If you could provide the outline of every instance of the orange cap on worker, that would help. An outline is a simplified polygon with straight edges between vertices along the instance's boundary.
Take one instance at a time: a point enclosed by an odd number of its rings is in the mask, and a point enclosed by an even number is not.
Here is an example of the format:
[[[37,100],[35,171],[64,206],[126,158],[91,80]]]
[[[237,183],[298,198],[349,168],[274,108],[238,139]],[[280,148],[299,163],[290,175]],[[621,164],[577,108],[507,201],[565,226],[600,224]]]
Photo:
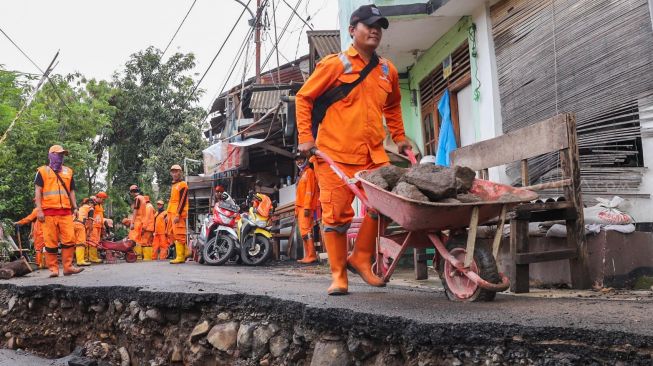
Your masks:
[[[67,155],[69,154],[68,150],[64,149],[61,145],[54,145],[50,147],[48,152],[51,153],[64,153],[62,154]]]
[[[180,165],[176,164],[175,164],[171,166],[170,171],[179,170],[181,171],[182,169]]]

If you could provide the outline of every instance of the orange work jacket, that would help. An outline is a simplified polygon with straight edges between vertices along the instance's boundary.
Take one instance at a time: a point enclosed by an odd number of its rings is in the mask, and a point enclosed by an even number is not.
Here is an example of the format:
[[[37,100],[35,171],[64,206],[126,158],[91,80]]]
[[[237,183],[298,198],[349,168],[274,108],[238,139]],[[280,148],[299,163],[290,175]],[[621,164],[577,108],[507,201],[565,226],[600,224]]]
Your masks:
[[[100,228],[101,229],[103,228],[104,224],[104,210],[102,205],[98,204],[97,203],[94,207],[94,216],[93,227],[96,229]]]
[[[166,234],[167,214],[166,210],[161,212],[157,212],[154,219],[155,223],[154,233],[157,234]]]
[[[307,166],[302,173],[298,182],[296,190],[296,200],[295,204],[296,210],[296,214],[299,214],[301,210],[309,209],[313,211],[317,209],[319,196],[318,191],[318,186],[316,176],[314,170]]]
[[[37,211],[35,207],[30,214],[24,218],[18,221],[18,225],[25,225],[32,222],[31,232],[31,236],[33,241],[42,240],[43,237],[42,224],[37,218]]]
[[[186,218],[188,213],[188,184],[184,181],[179,181],[181,182],[174,183],[171,188],[170,201],[169,199],[167,211],[170,217],[180,216],[180,218]]]
[[[406,140],[401,112],[401,98],[398,73],[394,65],[387,59],[379,58],[379,65],[372,70],[365,79],[344,98],[336,102],[329,107],[318,131],[318,136],[315,142],[318,148],[337,162],[360,165],[369,163],[370,159],[377,164],[389,161],[383,145],[385,134],[383,123],[384,118],[393,140],[397,143]],[[311,114],[314,101],[321,95],[335,86],[355,81],[367,63],[351,45],[347,51],[325,57],[317,66],[315,70],[296,95],[296,117],[298,129],[299,144],[314,141],[311,131]]]
[[[139,194],[135,197],[134,202],[135,211],[134,220],[134,224],[139,223],[144,223],[146,219],[146,203],[145,198],[144,196]]]
[[[71,209],[71,204],[70,199],[66,191],[66,189],[70,192],[71,185],[73,177],[73,170],[65,166],[62,166],[62,170],[58,173],[65,185],[65,189],[57,177],[54,171],[48,166],[41,166],[38,170],[43,180],[41,208],[43,209]]]
[[[147,202],[145,208],[145,216],[143,226],[145,231],[153,232],[155,228],[155,224],[154,219],[156,211],[156,210],[153,205],[149,202]]]

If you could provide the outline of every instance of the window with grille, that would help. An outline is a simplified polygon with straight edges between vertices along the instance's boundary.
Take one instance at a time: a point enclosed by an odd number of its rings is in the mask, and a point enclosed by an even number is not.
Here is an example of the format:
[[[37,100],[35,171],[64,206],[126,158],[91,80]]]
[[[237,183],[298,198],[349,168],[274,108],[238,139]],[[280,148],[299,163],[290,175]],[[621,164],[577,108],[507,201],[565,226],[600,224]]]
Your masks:
[[[437,145],[441,122],[439,114],[437,109],[437,105],[445,90],[450,90],[450,95],[452,114],[452,120],[458,143],[460,134],[457,117],[457,105],[456,92],[460,90],[471,83],[470,60],[468,41],[464,41],[452,54],[452,74],[444,80],[442,63],[439,63],[435,69],[422,80],[419,84],[423,134],[425,143],[424,150],[428,155],[434,155],[437,149]]]

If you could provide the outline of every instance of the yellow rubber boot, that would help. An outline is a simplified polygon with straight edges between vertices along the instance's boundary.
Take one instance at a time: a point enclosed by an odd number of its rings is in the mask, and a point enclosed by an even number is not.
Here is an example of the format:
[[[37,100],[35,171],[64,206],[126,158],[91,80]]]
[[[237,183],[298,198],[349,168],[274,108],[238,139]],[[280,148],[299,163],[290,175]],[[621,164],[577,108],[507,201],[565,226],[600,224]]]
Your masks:
[[[82,245],[77,245],[75,248],[76,261],[78,266],[88,266],[92,264],[88,262],[87,262],[84,257],[85,251],[85,247]]]
[[[89,249],[89,261],[92,263],[102,263],[102,261],[99,257],[98,255],[98,251],[96,247],[90,246]]]
[[[379,228],[379,219],[368,214],[364,219],[359,230],[352,253],[347,259],[347,267],[356,273],[369,285],[377,287],[382,287],[386,285],[385,281],[374,274],[372,270],[372,258],[375,252],[376,246],[376,239]],[[385,231],[385,226],[382,222],[381,227],[382,231]]]
[[[185,259],[192,258],[192,249],[188,246],[184,244],[185,252]]]
[[[185,244],[174,241],[175,249],[176,258],[172,260],[168,263],[175,264],[179,264],[184,263],[186,259],[185,256]]]
[[[144,246],[142,247],[143,259],[145,261],[151,261],[152,259],[153,248],[150,246]]]
[[[143,259],[143,248],[140,244],[136,244],[134,248],[135,253],[136,253],[138,261]]]

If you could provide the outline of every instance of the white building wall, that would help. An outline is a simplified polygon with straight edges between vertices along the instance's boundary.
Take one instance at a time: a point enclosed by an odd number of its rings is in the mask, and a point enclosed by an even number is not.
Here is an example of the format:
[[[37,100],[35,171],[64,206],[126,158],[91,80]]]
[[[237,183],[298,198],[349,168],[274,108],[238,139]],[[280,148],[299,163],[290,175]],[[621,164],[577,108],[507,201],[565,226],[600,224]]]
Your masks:
[[[474,117],[476,126],[477,142],[493,138],[502,134],[502,124],[497,71],[490,15],[489,3],[486,2],[475,10],[472,15],[472,20],[476,27],[477,51],[477,75],[472,74],[472,85],[475,89],[480,81],[480,100],[474,103]],[[505,167],[490,168],[490,180],[505,183],[509,181],[505,173]]]
[[[644,164],[647,168],[643,177],[639,192],[645,194],[653,194],[653,163],[653,137],[642,137],[643,160]],[[632,215],[637,222],[653,222],[653,201],[649,198],[637,198],[633,199],[629,199],[630,204],[626,208],[628,213]],[[653,129],[653,95],[639,101],[639,110],[642,130],[647,129]]]

